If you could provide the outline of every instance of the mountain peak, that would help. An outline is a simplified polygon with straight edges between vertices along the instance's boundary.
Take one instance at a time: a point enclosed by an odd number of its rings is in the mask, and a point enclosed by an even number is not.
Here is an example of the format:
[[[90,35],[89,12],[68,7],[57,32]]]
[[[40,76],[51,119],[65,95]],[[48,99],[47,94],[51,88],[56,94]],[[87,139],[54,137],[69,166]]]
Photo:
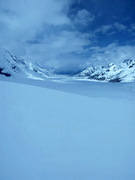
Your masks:
[[[133,59],[127,59],[122,62],[122,63],[118,65],[111,63],[106,66],[102,66],[98,68],[96,67],[90,67],[84,70],[78,75],[76,76],[92,80],[98,80],[108,82],[131,82],[135,80],[135,60]]]
[[[97,66],[91,66],[87,68],[80,73],[72,77],[79,78],[93,80],[95,80],[107,82],[130,82],[135,81],[135,60],[133,59],[126,59],[121,63],[117,65],[113,63],[111,63],[105,66],[95,67]],[[45,80],[47,77],[54,76],[54,71],[49,69],[44,68],[38,65],[39,64],[34,64],[31,62],[26,61],[23,59],[17,57],[7,50],[4,53],[0,53],[0,74],[9,77],[11,76],[17,78],[28,78],[41,80]],[[55,75],[63,75],[61,74],[55,73]]]
[[[11,76],[17,78],[27,78],[38,79],[42,80],[46,78],[48,76],[52,75],[53,73],[52,71],[44,68],[39,67],[41,66],[36,65],[31,62],[29,62],[17,57],[10,52],[11,51],[6,50],[5,52],[0,54],[0,74],[3,75],[10,77]]]

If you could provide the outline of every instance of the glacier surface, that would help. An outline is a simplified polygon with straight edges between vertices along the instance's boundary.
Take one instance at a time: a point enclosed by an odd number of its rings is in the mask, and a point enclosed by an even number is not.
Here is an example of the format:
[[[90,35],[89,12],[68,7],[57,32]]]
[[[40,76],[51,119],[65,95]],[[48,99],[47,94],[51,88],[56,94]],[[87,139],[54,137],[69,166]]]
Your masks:
[[[1,76],[0,81],[0,167],[0,180],[58,180],[114,180],[135,180],[135,155],[134,151],[135,147],[135,98],[134,83],[123,83],[115,84],[81,81],[77,81],[70,79],[52,79],[44,81],[22,81],[22,85],[16,81],[12,78],[8,79]]]

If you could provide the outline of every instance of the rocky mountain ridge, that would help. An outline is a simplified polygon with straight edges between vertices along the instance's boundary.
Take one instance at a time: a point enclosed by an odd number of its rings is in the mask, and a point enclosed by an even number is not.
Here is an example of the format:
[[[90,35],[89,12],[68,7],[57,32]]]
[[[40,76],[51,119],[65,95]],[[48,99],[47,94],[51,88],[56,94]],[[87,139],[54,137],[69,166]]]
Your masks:
[[[102,81],[109,82],[130,82],[135,81],[135,60],[130,59],[126,59],[128,60],[125,60],[121,63],[118,65],[112,63],[107,65],[108,66],[102,66],[97,68],[97,67],[92,66],[84,70],[80,73],[77,76],[77,77],[82,78],[86,78],[86,79]]]
[[[47,78],[49,76],[53,75],[53,71],[45,68],[40,67],[39,65],[35,64],[32,63],[19,58],[15,56],[11,53],[8,51],[3,52],[5,53],[0,53],[0,74],[9,77],[11,76],[17,78],[24,78],[39,79],[41,80]]]
[[[41,80],[45,80],[46,78],[53,77],[59,77],[64,75],[62,74],[53,73],[56,72],[51,69],[44,68],[37,64],[34,64],[23,59],[17,57],[8,51],[4,51],[6,52],[0,53],[0,75],[3,75],[8,77],[23,78],[27,78]],[[78,74],[71,76],[75,79],[83,79],[99,81],[106,82],[131,82],[135,81],[135,60],[131,59],[127,59],[118,65],[112,63],[105,66],[95,67],[96,66],[91,66],[87,68]]]

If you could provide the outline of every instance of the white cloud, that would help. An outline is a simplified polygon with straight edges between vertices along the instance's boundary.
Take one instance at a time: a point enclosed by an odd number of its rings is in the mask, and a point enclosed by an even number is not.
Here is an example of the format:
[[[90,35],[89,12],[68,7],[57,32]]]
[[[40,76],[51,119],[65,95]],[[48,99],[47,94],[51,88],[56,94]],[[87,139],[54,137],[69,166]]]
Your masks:
[[[131,24],[131,28],[134,32],[135,30],[135,24]]]
[[[118,31],[122,31],[127,30],[127,27],[124,25],[120,23],[116,22],[112,24],[102,25],[101,27],[97,28],[95,32],[98,33],[109,34],[107,35],[111,34],[110,35],[113,33],[115,33],[113,32],[117,30]]]
[[[64,66],[64,64],[69,65],[69,67],[74,66],[74,67],[84,63],[89,56],[89,61],[102,62],[112,62],[127,58],[135,58],[134,47],[132,46],[119,46],[116,44],[112,44],[104,48],[100,47],[92,47],[89,49],[84,47],[92,45],[92,39],[96,36],[91,34],[82,33],[76,28],[75,24],[84,27],[93,22],[95,17],[93,14],[84,9],[78,11],[74,17],[70,19],[68,15],[69,10],[71,4],[75,2],[75,0],[9,0],[1,0],[0,7],[0,18],[1,36],[0,47],[6,47],[18,56],[21,56],[27,59],[35,61],[44,63],[46,65],[53,65],[57,67]],[[104,25],[97,29],[95,33],[108,33],[113,32],[114,27],[117,31],[121,31],[125,30],[125,26],[119,23],[110,24]],[[135,28],[132,24],[132,30]],[[80,1],[78,0],[78,4]]]
[[[95,30],[97,31],[94,32],[99,33],[100,32],[104,34],[107,33],[111,28],[112,30],[112,25],[108,24],[110,25],[103,25],[99,28]]]
[[[78,14],[76,15],[74,20],[75,24],[77,24],[85,26],[87,25],[94,20],[95,16],[91,13],[84,9],[80,10],[76,13]]]
[[[6,30],[6,33],[2,32],[4,37],[3,38],[3,43],[5,42],[6,45],[6,40],[9,42],[17,43],[21,43],[25,42],[25,41],[33,38],[36,34],[42,27],[44,23],[58,25],[64,24],[68,24],[69,22],[68,18],[63,14],[61,14],[64,5],[61,2],[57,4],[58,3],[54,0],[46,1],[47,0],[41,1],[43,0],[15,0],[9,1],[11,0],[4,0],[6,1],[2,1],[0,8],[0,20],[4,25],[4,30]]]
[[[74,28],[72,29],[74,22],[69,18],[67,14],[71,4],[74,3],[74,0],[14,0],[1,0],[0,9],[1,40],[0,46],[7,48],[17,55],[22,56],[31,60],[40,62],[55,61],[60,59],[64,56],[71,57],[70,54],[74,53],[78,54],[86,50],[82,47],[90,44],[90,41],[88,35],[84,33],[83,35]],[[92,21],[94,17],[93,15],[85,10],[77,12],[77,22],[83,25],[89,21]]]
[[[46,38],[46,36],[43,40],[43,43],[39,43],[30,45],[28,49],[27,47],[27,51],[26,54],[27,54],[26,58],[30,59],[34,59],[35,61],[39,59],[46,65],[51,65],[51,64],[56,66],[57,63],[57,67],[61,66],[61,64],[65,65],[65,63],[64,58],[72,64],[74,64],[73,59],[73,57],[76,59],[74,55],[73,55],[74,53],[80,55],[78,54],[84,53],[85,50],[84,50],[83,46],[86,46],[91,43],[90,40],[86,39],[88,38],[87,35],[83,35],[80,33],[76,31],[72,32],[67,31],[63,31],[58,34],[51,34],[49,38],[49,42]],[[71,59],[71,53],[72,55],[73,56]],[[72,61],[70,60],[72,59]]]
[[[126,30],[126,26],[120,23],[116,23],[118,22],[114,23],[114,27],[119,31],[121,31]]]
[[[12,22],[10,23],[10,20],[12,20],[19,26],[25,25],[25,27],[27,22],[27,26],[32,27],[38,27],[36,26],[42,23],[45,22],[49,24],[55,24],[57,25],[62,24],[69,23],[69,21],[67,17],[63,12],[62,14],[62,10],[66,10],[66,6],[68,1],[46,0],[15,0],[9,1],[11,0],[9,0],[1,1],[4,3],[1,3],[1,9],[5,15],[10,25],[16,25]]]
[[[119,46],[118,44],[114,43],[112,43],[105,47],[92,47],[90,48],[92,52],[92,54],[90,58],[89,57],[89,61],[96,64],[100,64],[100,65],[102,64],[113,63],[111,62],[115,63],[119,63],[126,59],[135,59],[135,46],[125,45],[127,46]]]

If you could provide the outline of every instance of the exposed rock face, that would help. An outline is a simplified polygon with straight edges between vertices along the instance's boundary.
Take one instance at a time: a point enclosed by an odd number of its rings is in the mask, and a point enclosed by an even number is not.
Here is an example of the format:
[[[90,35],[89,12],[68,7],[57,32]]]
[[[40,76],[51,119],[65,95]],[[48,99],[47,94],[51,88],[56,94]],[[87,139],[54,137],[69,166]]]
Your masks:
[[[8,77],[23,78],[27,78],[43,80],[46,79],[46,78],[54,75],[54,71],[41,67],[37,64],[34,64],[30,62],[26,61],[22,59],[18,58],[8,51],[3,52],[5,53],[0,53],[0,75]],[[76,78],[80,77],[79,78],[95,80],[106,82],[130,82],[135,81],[135,60],[129,59],[125,60],[122,63],[118,65],[112,63],[107,65],[107,66],[96,67],[92,66],[84,70],[80,73],[75,76]],[[59,74],[55,73],[55,77],[56,76]]]
[[[106,66],[103,66],[98,68],[94,67],[90,67],[86,69],[76,76],[85,78],[103,81],[114,82],[131,82],[135,80],[135,60],[130,59],[124,60],[123,63],[122,63],[118,65],[112,64],[112,63]]]
[[[47,70],[49,69],[42,68],[38,65],[36,65],[30,62],[28,62],[22,59],[18,58],[12,54],[8,51],[3,52],[5,53],[0,53],[0,74],[3,75],[10,77],[10,76],[18,78],[22,78],[43,79],[53,74],[52,70]]]

